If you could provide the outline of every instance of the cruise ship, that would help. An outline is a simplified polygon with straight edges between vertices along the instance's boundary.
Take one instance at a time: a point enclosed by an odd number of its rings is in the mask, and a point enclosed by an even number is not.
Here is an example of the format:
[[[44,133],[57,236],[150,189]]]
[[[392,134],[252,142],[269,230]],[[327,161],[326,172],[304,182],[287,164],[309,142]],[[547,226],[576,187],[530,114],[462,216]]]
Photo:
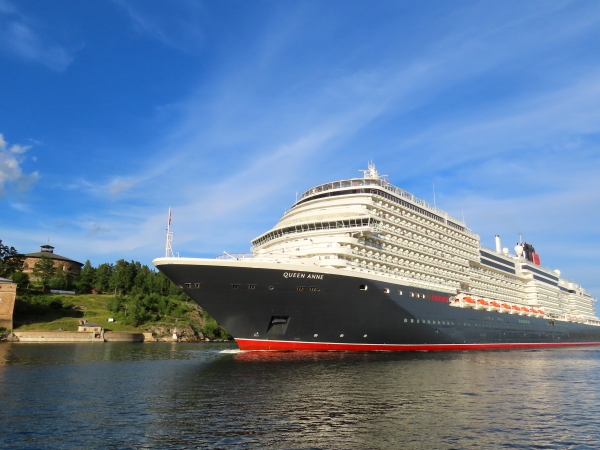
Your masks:
[[[511,252],[496,235],[495,250],[483,247],[478,236],[462,221],[393,185],[370,163],[361,177],[323,184],[306,191],[273,227],[252,241],[252,252],[247,254],[224,254],[213,259],[166,256],[153,261],[154,265],[219,322],[235,339],[241,350],[370,351],[432,351],[506,349],[600,345],[600,321],[595,314],[593,297],[579,284],[562,278],[560,271],[543,267],[534,246],[519,242]],[[167,229],[167,247],[171,235]]]

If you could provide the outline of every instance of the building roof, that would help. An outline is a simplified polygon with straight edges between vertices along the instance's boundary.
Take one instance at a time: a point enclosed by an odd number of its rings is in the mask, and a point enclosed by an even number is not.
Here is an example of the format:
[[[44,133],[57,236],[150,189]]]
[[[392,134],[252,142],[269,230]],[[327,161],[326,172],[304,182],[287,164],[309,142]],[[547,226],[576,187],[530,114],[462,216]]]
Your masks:
[[[36,252],[22,255],[26,257],[39,258],[46,257],[53,260],[58,260],[75,263],[81,265],[79,266],[83,266],[84,264],[73,260],[69,258],[53,253],[49,252],[45,252],[41,251],[42,252]]]
[[[11,280],[3,278],[0,277],[0,283],[10,283],[12,284],[13,282]]]

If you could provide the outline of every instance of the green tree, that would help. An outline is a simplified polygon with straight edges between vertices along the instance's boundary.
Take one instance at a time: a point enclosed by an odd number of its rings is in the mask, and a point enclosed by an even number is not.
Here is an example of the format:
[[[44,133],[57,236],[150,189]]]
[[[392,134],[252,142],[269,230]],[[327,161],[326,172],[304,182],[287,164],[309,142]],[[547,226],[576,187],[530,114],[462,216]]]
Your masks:
[[[102,292],[106,292],[110,290],[110,281],[112,276],[113,268],[113,264],[103,263],[98,266],[96,270],[93,286],[97,291]]]
[[[87,292],[91,291],[94,286],[95,279],[96,275],[96,270],[91,264],[90,260],[87,260],[80,272],[79,279],[77,280],[76,287],[79,292]]]
[[[50,279],[52,278],[56,270],[52,260],[48,256],[42,255],[40,259],[34,266],[32,273],[37,280],[37,281],[41,282],[43,287],[45,288],[49,286]]]
[[[110,286],[114,291],[116,296],[117,292],[121,295],[129,293],[134,285],[134,282],[137,270],[136,265],[133,261],[130,263],[122,259],[117,261],[114,267],[110,281]]]
[[[64,268],[61,264],[55,268],[54,274],[52,276],[49,281],[49,285],[52,289],[65,290],[69,289],[71,284],[70,275]]]
[[[2,244],[2,240],[0,240],[0,277],[9,277],[16,272],[21,271],[23,266],[24,256],[19,254],[15,248],[6,246]]]
[[[19,289],[23,289],[27,287],[29,284],[29,278],[28,274],[21,272],[15,272],[12,276],[12,281],[17,284]]]

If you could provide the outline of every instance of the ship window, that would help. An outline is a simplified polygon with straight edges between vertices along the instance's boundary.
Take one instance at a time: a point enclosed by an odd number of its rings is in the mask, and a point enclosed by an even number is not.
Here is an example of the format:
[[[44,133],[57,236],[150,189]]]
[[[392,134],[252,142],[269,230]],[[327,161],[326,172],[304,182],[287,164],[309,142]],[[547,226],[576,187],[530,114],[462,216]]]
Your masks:
[[[317,287],[311,287],[309,288],[310,292],[318,292],[320,289]]]
[[[273,286],[269,286],[268,289],[270,290],[274,290],[274,287]]]
[[[297,291],[302,291],[304,290],[304,286],[298,286],[297,289]]]
[[[390,290],[388,288],[384,288],[383,291],[385,294],[389,294]]]
[[[399,295],[403,295],[402,290],[398,290],[397,293]]]
[[[414,319],[412,319],[411,318],[410,323],[414,323]]]
[[[427,320],[427,324],[430,324],[430,320]]]
[[[252,290],[256,289],[256,285],[254,284],[248,284],[247,287],[248,290]]]
[[[201,286],[201,284],[199,283],[194,283],[194,288],[200,288]]]
[[[239,289],[240,285],[241,284],[231,284],[231,288],[234,289]]]
[[[191,288],[191,283],[185,283],[185,287],[187,288]]]
[[[414,293],[412,292],[410,292],[410,296],[413,297],[414,297]]]
[[[408,319],[406,318],[404,318],[404,323],[407,323],[408,321]]]
[[[367,285],[360,285],[359,288],[361,290],[366,291],[367,289]]]

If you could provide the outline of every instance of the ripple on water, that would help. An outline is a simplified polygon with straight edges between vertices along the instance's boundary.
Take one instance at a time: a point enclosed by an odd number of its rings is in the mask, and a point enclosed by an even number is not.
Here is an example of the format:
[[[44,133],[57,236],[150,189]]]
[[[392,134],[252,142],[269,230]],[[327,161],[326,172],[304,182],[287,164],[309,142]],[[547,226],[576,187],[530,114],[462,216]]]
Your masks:
[[[597,425],[600,367],[599,349],[570,349],[529,352],[383,353],[240,352],[234,344],[168,344],[41,345],[3,344],[0,348],[1,447],[25,448],[81,448],[93,442],[108,448],[187,448],[191,447],[238,448],[499,448],[596,448],[600,433]]]

